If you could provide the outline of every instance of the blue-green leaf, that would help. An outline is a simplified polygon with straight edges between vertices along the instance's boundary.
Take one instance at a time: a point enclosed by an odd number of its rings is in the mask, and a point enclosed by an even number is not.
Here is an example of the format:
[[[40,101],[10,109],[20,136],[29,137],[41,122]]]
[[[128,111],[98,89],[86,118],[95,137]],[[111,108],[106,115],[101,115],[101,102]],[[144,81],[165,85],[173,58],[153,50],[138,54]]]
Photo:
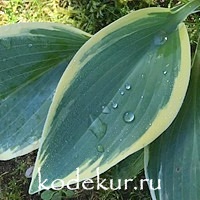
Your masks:
[[[39,147],[39,141],[50,104],[58,82],[62,75],[68,63],[77,51],[88,39],[89,35],[79,30],[69,26],[52,23],[18,23],[20,24],[10,25],[0,27],[0,160],[7,160],[17,156],[23,155]]]
[[[145,149],[145,164],[146,178],[156,180],[160,179],[160,190],[150,190],[153,200],[199,200],[200,194],[200,95],[199,91],[200,85],[200,43],[199,41],[192,70],[191,79],[186,97],[179,113],[170,127],[155,141]]]

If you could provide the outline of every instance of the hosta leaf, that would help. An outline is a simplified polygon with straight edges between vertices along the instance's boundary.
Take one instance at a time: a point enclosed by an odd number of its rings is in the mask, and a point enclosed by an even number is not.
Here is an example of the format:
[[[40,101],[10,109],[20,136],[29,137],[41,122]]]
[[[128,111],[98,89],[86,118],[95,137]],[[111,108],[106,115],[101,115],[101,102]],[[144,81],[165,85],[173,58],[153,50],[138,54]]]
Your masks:
[[[111,169],[111,175],[115,186],[117,187],[119,183],[118,184],[118,180],[121,180],[122,186],[125,182],[124,179],[133,179],[143,170],[144,166],[144,151],[143,149],[141,150],[136,152],[125,159],[116,165]]]
[[[181,110],[172,124],[165,133],[145,149],[145,166],[147,178],[155,180],[160,179],[161,183],[160,186],[162,190],[151,190],[152,199],[162,200],[160,199],[169,200],[178,200],[176,199],[186,200],[190,199],[194,200],[198,200],[200,195],[200,146],[199,148],[200,140],[200,95],[199,91],[200,83],[200,42],[198,48],[192,70],[191,79],[188,91]]]
[[[49,107],[51,103],[53,94],[58,82],[70,59],[89,37],[87,34],[69,26],[50,23],[19,23],[19,24],[4,26],[0,27],[0,160],[7,160],[27,153],[37,148]]]
[[[38,181],[45,182],[44,186],[51,187],[51,183],[56,179],[61,179],[67,184],[72,179],[76,178],[76,168],[80,168],[79,180],[96,176],[96,168],[100,167],[101,174],[131,154],[142,148],[151,142],[163,132],[173,120],[180,108],[189,82],[190,67],[190,48],[188,36],[184,24],[177,25],[200,3],[195,1],[175,13],[163,8],[150,8],[134,12],[118,20],[105,28],[92,37],[79,51],[70,63],[57,88],[46,122],[38,155],[30,189],[30,193],[34,193],[41,189]],[[57,181],[54,186],[60,186],[61,182]]]

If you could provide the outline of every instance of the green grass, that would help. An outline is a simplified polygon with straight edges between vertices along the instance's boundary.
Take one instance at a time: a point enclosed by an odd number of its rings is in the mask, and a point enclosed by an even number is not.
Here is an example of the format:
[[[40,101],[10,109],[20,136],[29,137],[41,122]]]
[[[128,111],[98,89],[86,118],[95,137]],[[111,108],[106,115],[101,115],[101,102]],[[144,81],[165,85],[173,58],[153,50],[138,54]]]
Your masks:
[[[65,9],[59,6],[59,5],[58,1],[54,0],[32,0],[28,1],[24,0],[15,0],[5,1],[3,0],[0,5],[0,25],[21,22],[30,22],[39,21],[39,22],[43,21],[54,22],[67,23],[71,23],[71,19],[69,19],[71,15],[71,13],[70,9]]]
[[[29,155],[14,159],[10,161],[5,162],[1,161],[0,164],[0,199],[3,200],[26,200],[27,198],[27,193],[30,182],[30,180],[25,177],[25,173],[27,169],[28,168],[33,165],[35,157],[35,154],[31,153]]]
[[[178,1],[166,0],[115,0],[9,0],[11,1],[4,0],[0,0],[0,25],[22,22],[33,22],[35,21],[40,22],[44,21],[49,22],[55,22],[67,24],[70,24],[85,31],[93,34],[112,22],[132,11],[151,6],[157,6],[170,7],[178,3]],[[27,156],[7,162],[0,162],[0,199],[5,200],[32,200],[41,199],[39,194],[31,197],[27,194],[28,187],[30,182],[24,175],[27,168],[34,163],[35,154],[30,154]],[[147,188],[143,191],[134,191],[133,188],[138,182],[142,175],[140,175],[130,187],[128,191],[119,190],[121,191],[102,191],[104,190],[96,191],[87,191],[81,190],[77,191],[73,194],[74,199],[83,199],[94,200],[98,199],[103,200],[123,200],[121,199],[129,200],[141,200],[139,199],[147,200],[151,199]],[[193,53],[196,46],[197,40],[197,34],[200,29],[199,14],[193,14],[186,21],[191,41],[192,51]],[[54,193],[62,196],[65,199],[70,199],[68,195],[72,195],[63,190],[63,191]],[[110,176],[109,171],[102,176],[108,177]],[[186,3],[188,0],[182,0],[181,3]]]
[[[134,10],[145,8],[150,6],[154,6],[171,7],[178,3],[185,3],[189,0],[176,1],[178,0],[115,0],[12,0],[8,1],[6,0],[2,0],[0,3],[0,25],[22,22],[32,22],[36,21],[39,22],[43,21],[48,22],[56,22],[66,24],[70,24],[85,31],[93,34],[112,22]],[[197,41],[197,35],[196,33],[200,26],[199,15],[195,14],[187,20],[187,26],[188,24],[192,43]]]

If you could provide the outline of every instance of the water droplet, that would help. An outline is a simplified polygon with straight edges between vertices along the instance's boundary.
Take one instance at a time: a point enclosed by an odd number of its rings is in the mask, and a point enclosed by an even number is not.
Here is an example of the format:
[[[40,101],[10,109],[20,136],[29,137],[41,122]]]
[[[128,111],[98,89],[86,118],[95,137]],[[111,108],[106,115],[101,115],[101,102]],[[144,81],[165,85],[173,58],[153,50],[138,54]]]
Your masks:
[[[112,106],[114,109],[118,108],[118,104],[114,102],[112,102]]]
[[[122,142],[123,140],[121,137],[119,141]]]
[[[103,138],[106,133],[107,129],[107,125],[104,123],[98,118],[94,121],[93,122],[90,127],[89,130],[100,140]]]
[[[135,118],[135,116],[133,112],[129,111],[125,113],[123,117],[124,121],[128,123],[133,122]]]
[[[32,47],[34,45],[32,44],[28,44],[28,47]]]
[[[141,77],[144,78],[144,74],[142,74]]]
[[[167,73],[167,71],[163,71],[163,74],[166,75]]]
[[[130,90],[131,89],[131,85],[130,84],[126,84],[125,87],[126,90]]]
[[[145,97],[142,95],[141,98],[142,99]]]
[[[180,168],[178,166],[176,169],[176,172],[180,172]]]
[[[169,64],[167,64],[166,67],[169,67]]]
[[[154,54],[148,54],[147,61],[147,63],[151,63],[153,55]]]
[[[157,45],[163,45],[167,40],[168,39],[165,32],[161,32],[161,33],[155,36],[154,39],[154,44]]]
[[[25,173],[25,177],[27,178],[31,178],[32,177],[33,169],[34,171],[34,166],[32,166],[28,168]]]
[[[110,112],[110,109],[106,106],[102,106],[102,113],[107,114],[111,113]]]
[[[97,147],[97,151],[101,153],[105,152],[104,151],[104,147],[102,145],[98,145]]]
[[[157,59],[160,59],[161,57],[161,55],[159,55],[158,54]]]
[[[120,90],[120,94],[123,96],[125,93],[123,90]]]

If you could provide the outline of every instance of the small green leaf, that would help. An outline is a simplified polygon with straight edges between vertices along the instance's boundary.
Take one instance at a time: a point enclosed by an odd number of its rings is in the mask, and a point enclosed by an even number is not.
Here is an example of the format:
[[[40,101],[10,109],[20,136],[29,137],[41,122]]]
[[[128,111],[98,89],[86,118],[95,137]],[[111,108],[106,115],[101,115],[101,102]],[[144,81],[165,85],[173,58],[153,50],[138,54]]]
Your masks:
[[[54,194],[51,200],[62,200],[62,196],[61,192],[58,192]]]
[[[52,198],[55,193],[56,192],[49,190],[45,190],[47,191],[42,192],[41,197],[42,200],[52,200]]]
[[[74,191],[70,190],[64,191],[66,190],[62,190],[62,191],[65,195],[67,198],[71,198],[76,197],[76,193]]]
[[[146,178],[151,179],[156,181],[160,179],[160,190],[150,190],[153,200],[163,200],[161,199],[170,200],[199,200],[200,194],[200,95],[199,91],[200,85],[200,41],[199,41],[194,62],[189,86],[186,97],[180,111],[171,126],[155,141],[152,144],[145,148],[145,164]]]
[[[20,24],[10,25],[0,27],[0,160],[7,160],[30,152],[39,147],[39,141],[50,104],[57,85],[68,63],[77,51],[88,39],[89,35],[79,30],[69,26],[52,23],[18,23]]]

